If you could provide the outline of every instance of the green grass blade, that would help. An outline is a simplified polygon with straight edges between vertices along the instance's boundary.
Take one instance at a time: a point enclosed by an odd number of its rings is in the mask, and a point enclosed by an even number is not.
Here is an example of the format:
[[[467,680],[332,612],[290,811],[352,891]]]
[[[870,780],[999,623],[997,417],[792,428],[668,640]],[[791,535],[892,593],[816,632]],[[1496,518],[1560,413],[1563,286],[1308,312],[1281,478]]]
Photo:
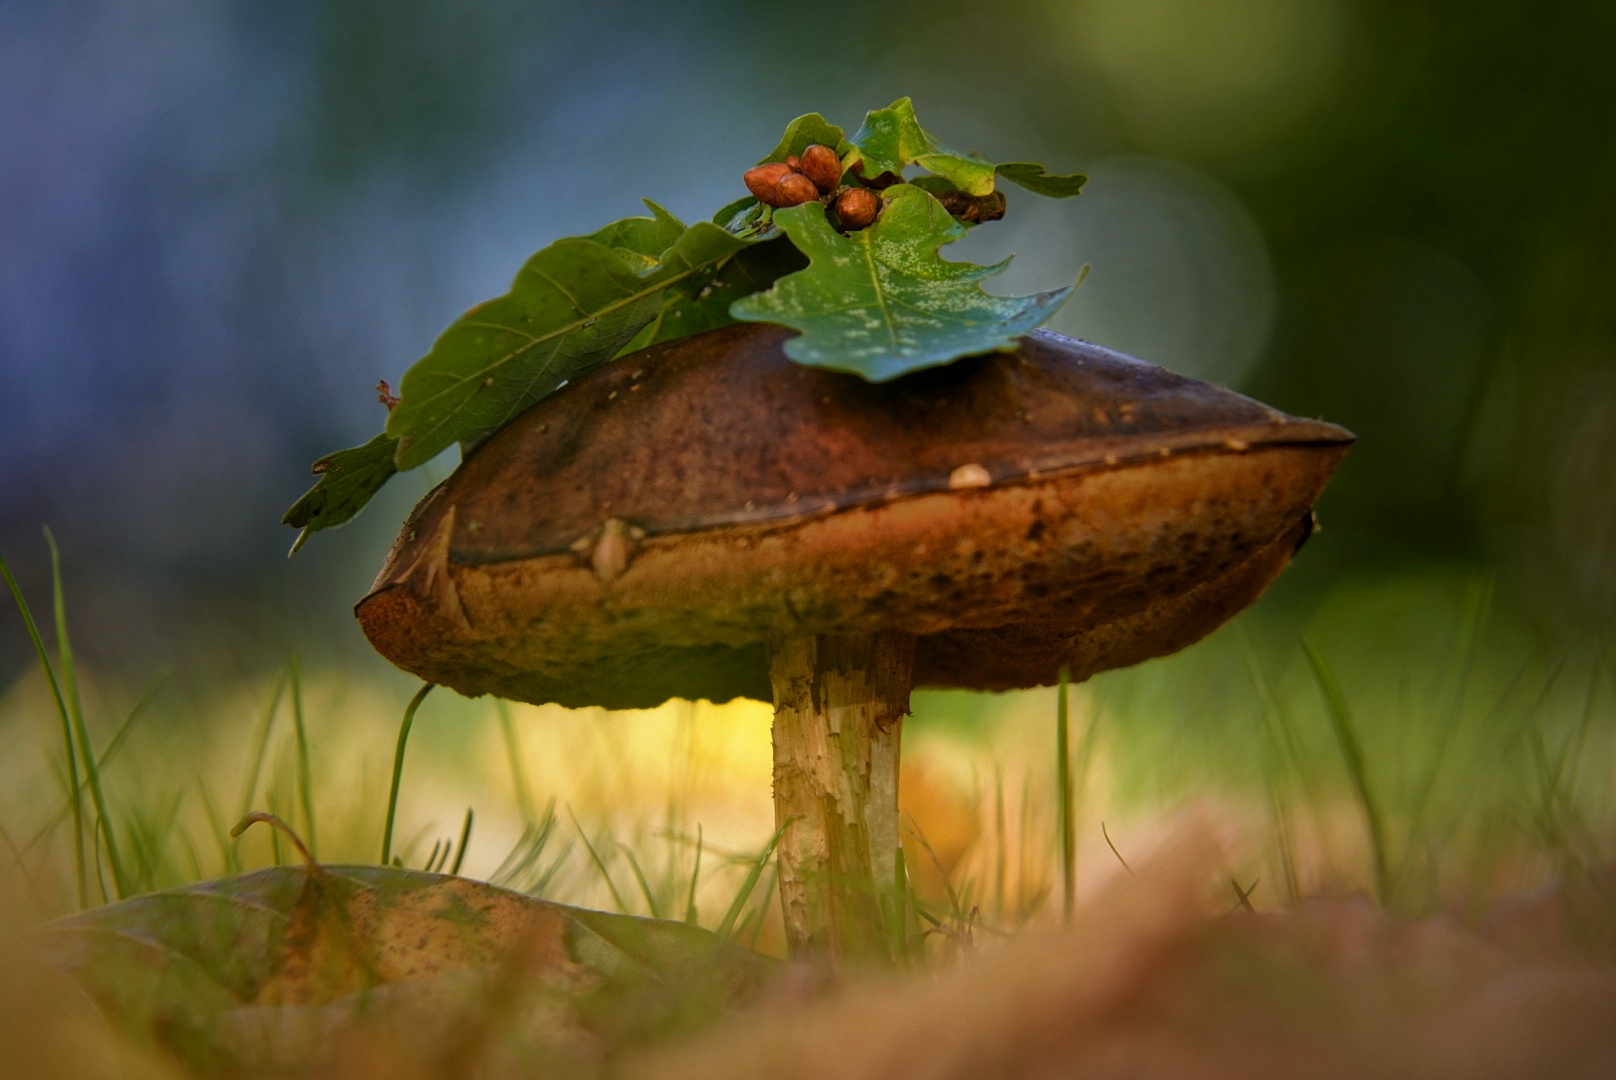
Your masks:
[[[949,900],[951,917],[958,922],[963,922],[967,916],[964,906],[941,860],[911,815],[906,815],[910,833],[928,856],[944,885]]]
[[[395,750],[379,863],[383,866],[391,865],[392,845],[398,799],[405,756],[409,735],[419,706],[436,684],[426,683],[416,693],[409,702],[403,715]]]
[[[101,900],[103,904],[111,902],[112,897],[107,888],[101,854],[102,850],[102,844],[99,838],[105,829],[105,821],[98,814],[93,824],[94,833],[91,847],[94,857],[95,880],[100,892]]]
[[[1272,824],[1287,904],[1295,904],[1301,897],[1300,879],[1295,856],[1296,846],[1286,794],[1293,778],[1301,773],[1299,755],[1295,748],[1294,733],[1280,711],[1269,681],[1264,673],[1244,622],[1236,622],[1235,637],[1259,704],[1256,712],[1262,722],[1266,761],[1264,776],[1270,820]]]
[[[1028,861],[1031,848],[1029,841],[1032,829],[1031,775],[1024,771],[1018,819],[1017,868],[1017,892],[1018,904],[1016,918],[1017,924],[1022,924],[1036,912],[1038,905],[1030,903],[1032,892],[1043,892],[1041,881],[1039,889],[1035,890],[1030,886]]]
[[[622,851],[628,862],[646,901],[650,915],[656,919],[663,919],[661,908],[647,879],[632,850],[626,844],[619,842],[617,846]]]
[[[22,617],[50,689],[61,722],[65,761],[68,769],[67,790],[71,804],[74,828],[74,846],[78,908],[82,909],[88,905],[88,881],[84,842],[84,827],[82,799],[78,796],[79,786],[74,739],[69,712],[54,670],[35,619],[17,582],[4,558],[0,555],[0,569]]]
[[[1402,880],[1403,871],[1418,848],[1430,797],[1437,784],[1463,718],[1466,697],[1491,604],[1493,585],[1491,578],[1469,588],[1465,611],[1454,647],[1454,655],[1448,666],[1452,670],[1451,684],[1448,688],[1449,704],[1420,778],[1413,789],[1414,803],[1407,815],[1406,847],[1392,880]]]
[[[1340,749],[1349,777],[1357,794],[1370,836],[1375,876],[1377,899],[1383,904],[1388,903],[1390,886],[1389,855],[1381,812],[1369,782],[1365,760],[1350,707],[1335,675],[1320,651],[1309,642],[1303,641],[1303,647],[1325,700],[1327,714]]]
[[[468,806],[455,852],[454,861],[448,872],[454,876],[458,876],[462,867],[473,826],[474,817],[472,808]]]
[[[731,940],[736,923],[763,872],[773,855],[776,847],[792,819],[788,819],[769,840],[759,855],[751,864],[747,876],[731,902],[725,915],[715,933],[723,941]]]
[[[1131,877],[1133,872],[1129,864],[1110,837],[1105,823],[1102,819],[1100,823],[1102,835],[1107,845],[1119,863]]]
[[[3,841],[16,867],[17,878],[26,884],[35,911],[43,913],[49,910],[40,892],[34,875],[29,872],[26,864],[24,852],[18,848],[7,831],[0,824],[0,841]]]
[[[901,845],[895,850],[890,899],[884,898],[883,906],[889,933],[888,952],[901,968],[907,969],[914,958],[911,953],[912,925],[915,921],[912,885],[909,879],[904,852]]]
[[[488,880],[493,884],[516,888],[519,881],[540,858],[553,833],[556,822],[552,801],[542,822],[531,822],[525,825],[522,834]]]
[[[524,823],[536,821],[535,808],[522,765],[523,759],[509,704],[506,700],[496,698],[495,704],[507,757],[512,776],[513,789]]]
[[[145,687],[128,712],[108,743],[106,749],[94,756],[102,771],[107,770],[107,764],[120,749],[134,723],[150,704],[169,673],[158,673]],[[73,813],[73,796],[64,785],[60,809],[27,842],[27,850],[32,850]],[[79,781],[78,793],[82,800],[87,791],[83,781]]]
[[[262,766],[267,754],[269,741],[280,700],[285,688],[286,678],[284,672],[277,678],[269,704],[262,717],[253,744],[253,751],[248,763],[246,778],[240,802],[240,810],[236,820],[244,819],[253,809],[252,804],[261,774]]]
[[[76,678],[76,672],[66,616],[65,597],[62,581],[59,549],[48,526],[44,531],[51,558],[54,614],[57,633],[59,665],[73,724],[80,761],[84,769],[93,804],[104,825],[101,834],[107,849],[107,856],[118,898],[126,897],[130,892],[103,786],[85,721]]]
[[[1008,839],[1002,763],[997,758],[994,762],[995,819],[994,884],[994,920],[1003,922],[1007,877],[1007,861]]]
[[[238,845],[232,843],[229,834],[229,829],[224,822],[218,807],[203,777],[198,775],[195,780],[200,799],[211,830],[219,847],[226,874],[236,874],[241,872],[242,868]]]
[[[97,757],[98,767],[104,770],[125,741],[135,721],[146,709],[167,678],[168,673],[162,670],[152,679],[138,697],[106,746]]]
[[[684,920],[687,924],[698,925],[698,920],[696,897],[700,874],[704,838],[701,824],[697,823],[698,832],[693,863],[684,914]]]
[[[1075,909],[1075,837],[1073,827],[1073,798],[1070,752],[1069,713],[1069,667],[1063,665],[1060,669],[1058,679],[1056,750],[1056,773],[1058,800],[1058,838],[1060,846],[1063,891],[1062,896],[1062,919],[1065,924],[1071,924]]]
[[[313,805],[312,777],[311,764],[306,732],[301,691],[300,662],[298,655],[294,651],[289,658],[289,679],[291,690],[297,758],[298,793],[303,814],[305,827],[303,838],[312,857],[317,861],[318,851],[316,823]]]
[[[599,854],[582,827],[576,815],[569,805],[568,812],[585,847],[607,886],[619,913],[629,914],[629,909]]]
[[[756,919],[748,919],[751,923],[750,931],[746,939],[746,948],[755,949],[778,883],[778,874],[771,874],[765,886],[765,890],[755,909]]]
[[[532,896],[539,897],[545,896],[552,882],[570,858],[573,848],[571,840],[567,840],[562,843],[560,851],[556,854],[549,866],[538,874],[527,887],[521,890]]]

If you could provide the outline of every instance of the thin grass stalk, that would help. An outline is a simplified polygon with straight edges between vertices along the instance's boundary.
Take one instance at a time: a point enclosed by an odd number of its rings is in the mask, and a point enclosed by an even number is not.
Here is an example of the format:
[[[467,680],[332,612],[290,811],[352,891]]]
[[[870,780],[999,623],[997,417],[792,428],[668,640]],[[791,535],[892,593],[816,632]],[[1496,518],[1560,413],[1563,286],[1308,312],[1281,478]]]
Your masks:
[[[554,811],[554,798],[552,797],[541,820],[526,823],[521,836],[490,877],[490,882],[497,885],[514,885],[541,856],[553,833],[556,822]]]
[[[26,884],[36,911],[42,913],[47,912],[47,906],[35,880],[35,875],[29,872],[25,859],[24,851],[19,849],[6,830],[0,824],[0,841],[3,841],[16,867],[17,877]]]
[[[778,884],[778,873],[771,873],[768,878],[764,892],[755,909],[756,919],[752,921],[750,932],[746,940],[746,948],[755,949],[764,924]]]
[[[229,830],[224,824],[217,805],[202,776],[197,775],[195,781],[209,826],[213,832],[223,860],[225,873],[230,874],[238,873],[242,870],[238,846],[230,841]]]
[[[1073,824],[1072,782],[1070,754],[1069,683],[1071,669],[1063,664],[1058,674],[1056,772],[1058,803],[1058,836],[1060,847],[1062,878],[1062,921],[1068,925],[1072,922],[1075,910],[1076,863]]]
[[[569,840],[564,840],[560,850],[555,856],[548,867],[539,874],[537,878],[533,880],[530,886],[522,890],[531,896],[542,897],[548,891],[552,882],[570,857],[573,843]]]
[[[910,833],[927,855],[943,883],[949,901],[951,917],[956,921],[963,921],[965,917],[964,906],[940,858],[932,847],[912,815],[906,815]]]
[[[174,835],[175,826],[184,797],[183,789],[173,793],[165,810],[159,807],[153,816],[137,811],[128,814],[125,823],[125,831],[129,841],[134,862],[130,870],[130,883],[134,893],[148,892],[160,887],[159,875],[167,865],[167,841]],[[143,804],[148,810],[152,809],[154,800],[146,799]]]
[[[202,866],[200,854],[188,829],[181,829],[178,834],[178,839],[183,846],[188,857],[190,866],[190,880],[201,880],[207,876]]]
[[[715,932],[720,939],[727,941],[731,940],[736,922],[776,848],[785,831],[795,819],[789,817],[772,836],[756,859],[751,862],[749,871],[740,888],[733,898],[719,926]]]
[[[145,709],[167,676],[167,672],[160,672],[147,686],[118,728],[106,747],[97,754],[97,764],[103,772],[115,754],[124,742],[134,721]],[[57,812],[30,840],[26,850],[30,850],[72,813],[73,797],[64,791],[63,804]],[[77,789],[81,798],[87,787],[81,780]]]
[[[1028,902],[1032,892],[1029,883],[1028,861],[1030,848],[1029,839],[1031,831],[1031,775],[1024,772],[1018,818],[1017,867],[1017,925],[1023,924],[1031,915],[1033,906]]]
[[[684,920],[687,924],[696,925],[698,921],[696,898],[700,872],[704,837],[701,824],[697,823],[698,832],[690,881],[685,907]]]
[[[385,866],[391,865],[392,845],[398,800],[407,744],[416,713],[422,702],[436,684],[426,683],[413,695],[404,712],[396,744],[380,855],[380,865]]]
[[[1257,714],[1263,725],[1266,766],[1264,770],[1270,818],[1273,826],[1287,904],[1294,904],[1300,899],[1301,891],[1295,856],[1295,843],[1291,822],[1291,814],[1284,800],[1299,769],[1299,763],[1295,761],[1294,738],[1288,727],[1283,725],[1278,707],[1267,679],[1262,670],[1245,624],[1236,623],[1236,638],[1250,679],[1258,697]]]
[[[1101,820],[1100,824],[1102,835],[1107,845],[1118,862],[1129,875],[1134,875],[1131,867],[1115,844],[1110,836],[1105,822]]]
[[[568,812],[585,847],[606,884],[619,912],[625,914],[629,913],[628,907],[598,852],[583,829],[575,813],[568,805]]]
[[[511,770],[513,787],[519,810],[525,823],[536,821],[535,808],[522,765],[523,759],[509,704],[506,700],[496,698],[495,704],[508,761]]]
[[[994,867],[994,920],[1003,923],[1007,872],[1007,845],[1008,841],[1002,763],[997,758],[994,762],[995,803],[995,827],[996,845]]]
[[[269,704],[262,717],[253,744],[252,754],[248,761],[246,780],[242,793],[238,820],[251,812],[253,799],[261,776],[262,765],[267,755],[269,739],[273,728],[274,719],[286,684],[286,676],[284,672],[277,677]]]
[[[94,832],[92,836],[91,850],[94,857],[94,866],[96,883],[100,891],[101,900],[103,904],[110,902],[112,897],[107,888],[102,860],[102,845],[98,837],[102,834],[105,828],[105,820],[98,814],[93,824]]]
[[[1072,797],[1073,803],[1071,828],[1074,844],[1072,858],[1073,876],[1075,881],[1081,869],[1075,847],[1075,838],[1082,828],[1082,813],[1087,793],[1087,784],[1091,771],[1102,715],[1103,683],[1100,688],[1092,694],[1087,712],[1087,719],[1082,738],[1076,750],[1076,760],[1072,780]]]
[[[318,850],[316,824],[313,805],[312,776],[311,764],[305,725],[301,690],[300,661],[297,653],[293,652],[289,659],[289,678],[292,700],[297,759],[298,793],[305,823],[305,836],[308,849],[317,857]]]
[[[1367,824],[1371,842],[1377,899],[1383,904],[1388,903],[1391,884],[1389,870],[1390,862],[1382,816],[1368,779],[1366,763],[1349,705],[1336,677],[1321,652],[1309,642],[1304,641],[1303,646],[1326,703],[1328,716]]]
[[[660,905],[638,861],[631,848],[620,841],[617,845],[625,857],[646,901],[651,917],[658,919],[663,918]]]
[[[68,789],[73,819],[77,906],[81,910],[88,906],[88,880],[84,841],[84,818],[71,720],[61,689],[34,617],[17,582],[4,558],[0,555],[0,569],[22,617],[50,689],[60,718],[65,758],[68,770]]]
[[[283,865],[285,861],[281,843],[281,831],[273,828],[270,832],[271,853],[273,864],[277,866]],[[279,819],[280,800],[278,796],[279,784],[273,785],[267,795],[268,815]],[[234,838],[238,835],[232,828],[230,836]]]
[[[1449,690],[1450,704],[1429,759],[1414,789],[1414,804],[1407,816],[1407,846],[1393,879],[1400,881],[1418,846],[1427,807],[1453,739],[1461,723],[1466,694],[1492,596],[1492,583],[1489,579],[1472,588],[1460,636],[1455,645],[1455,657],[1448,666],[1453,669],[1452,684]]]
[[[1602,671],[1600,666],[1596,664],[1590,672],[1588,688],[1585,694],[1583,714],[1577,730],[1569,746],[1569,763],[1571,772],[1567,782],[1567,791],[1573,797],[1578,786],[1587,738],[1596,712],[1595,707],[1599,694]]]
[[[44,531],[51,558],[54,614],[56,624],[59,662],[75,734],[80,760],[85,771],[93,804],[105,826],[102,833],[118,899],[130,894],[99,771],[83,714],[65,608],[65,594],[62,583],[59,549],[48,526]]]
[[[459,838],[455,850],[455,854],[453,863],[449,870],[450,875],[458,876],[462,867],[473,826],[474,818],[472,807],[468,806]]]
[[[908,928],[912,915],[911,893],[903,851],[901,843],[895,853],[889,904],[885,904],[889,936],[888,951],[901,969],[908,969],[910,962]]]

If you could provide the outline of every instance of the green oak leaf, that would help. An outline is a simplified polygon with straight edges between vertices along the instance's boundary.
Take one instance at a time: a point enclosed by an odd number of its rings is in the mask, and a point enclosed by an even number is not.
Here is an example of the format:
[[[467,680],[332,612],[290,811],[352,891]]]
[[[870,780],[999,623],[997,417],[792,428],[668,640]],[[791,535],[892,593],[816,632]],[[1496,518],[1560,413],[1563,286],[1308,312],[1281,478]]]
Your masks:
[[[907,97],[871,112],[853,138],[816,112],[795,118],[765,162],[781,161],[815,143],[834,147],[845,169],[856,166],[866,181],[898,179],[912,165],[931,174],[884,191],[885,212],[876,225],[846,240],[831,230],[818,203],[776,212],[748,195],[720,209],[711,220],[688,227],[648,199],[651,216],[622,219],[586,236],[558,240],[529,258],[506,295],[476,306],[450,325],[404,377],[385,432],[362,446],[336,452],[315,463],[321,480],[288,510],[282,521],[302,530],[294,554],[312,532],[348,522],[396,471],[417,467],[457,442],[466,454],[532,404],[605,363],[638,348],[746,319],[783,322],[804,332],[785,347],[798,362],[851,370],[877,381],[975,352],[1006,347],[1056,310],[1072,288],[1012,300],[990,297],[975,284],[1003,269],[942,261],[936,251],[972,224],[1003,217],[1006,202],[995,186],[1000,176],[1042,196],[1067,197],[1080,192],[1085,176],[1052,174],[1033,162],[996,163],[949,148],[921,126]]]
[[[769,155],[760,160],[758,164],[783,161],[789,156],[800,155],[810,145],[818,144],[832,147],[840,155],[845,155],[851,148],[841,127],[831,123],[818,113],[811,113],[798,117],[789,123],[778,145]]]
[[[284,524],[303,530],[292,548],[294,555],[312,532],[341,525],[350,520],[397,471],[394,459],[398,440],[381,433],[362,446],[337,451],[318,460],[310,470],[321,479],[289,508],[282,520]]]
[[[882,214],[871,227],[844,237],[830,226],[818,202],[776,211],[773,219],[811,263],[805,270],[782,277],[770,290],[738,299],[729,309],[737,320],[781,323],[802,332],[784,345],[787,355],[798,363],[853,372],[872,382],[885,381],[917,369],[945,364],[961,356],[1012,348],[1016,340],[1052,316],[1076,285],[1026,297],[1002,298],[985,294],[978,283],[1001,272],[1009,261],[988,267],[943,261],[937,250],[967,232],[931,195],[915,185],[901,184],[882,191]]]
[[[998,175],[1036,193],[1052,197],[1066,197],[1078,194],[1087,178],[1081,174],[1047,175],[1044,166],[1034,163],[1018,162],[995,165],[978,154],[955,151],[925,130],[917,120],[910,98],[905,97],[885,109],[870,111],[858,132],[851,137],[852,159],[862,162],[864,177],[871,178],[887,173],[901,177],[905,168],[915,164],[950,182],[955,188],[973,196],[986,196],[994,191]]]
[[[748,195],[728,203],[714,214],[710,220],[715,224],[737,233],[742,233],[756,223],[758,215],[751,213],[761,206],[757,198]]]
[[[1055,198],[1064,198],[1078,195],[1088,179],[1085,174],[1049,174],[1042,164],[1028,162],[1012,162],[995,165],[997,175],[1005,178],[1034,193]]]
[[[620,352],[620,356],[654,344],[732,324],[737,320],[730,313],[731,304],[737,299],[769,288],[778,278],[806,267],[807,261],[785,236],[777,235],[775,239],[743,250],[723,265],[712,279],[693,295],[669,292],[661,310]]]
[[[637,217],[625,218],[610,224],[585,238],[629,256],[652,263],[659,261],[661,254],[674,244],[685,230],[684,224],[650,199],[644,199],[645,204],[652,212],[652,218]]]
[[[619,222],[589,237],[559,239],[530,258],[506,295],[474,307],[443,332],[428,355],[411,367],[401,382],[399,403],[388,419],[387,434],[400,440],[395,460],[400,470],[419,466],[457,441],[468,451],[539,399],[613,358],[660,311],[669,288],[699,289],[723,261],[764,236],[742,237],[708,221],[682,227],[667,249],[651,255],[654,246],[673,234],[677,221],[653,206],[658,216],[642,226]]]

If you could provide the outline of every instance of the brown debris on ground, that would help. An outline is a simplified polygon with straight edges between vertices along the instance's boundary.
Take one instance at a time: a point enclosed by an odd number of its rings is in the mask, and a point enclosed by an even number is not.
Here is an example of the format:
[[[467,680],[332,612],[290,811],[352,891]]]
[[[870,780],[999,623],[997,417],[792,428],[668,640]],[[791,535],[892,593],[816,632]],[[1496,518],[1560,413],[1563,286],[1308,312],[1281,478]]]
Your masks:
[[[1600,930],[1570,915],[1588,904],[1549,893],[1509,916],[1468,928],[1449,918],[1403,920],[1365,899],[1317,899],[1280,914],[1229,914],[1226,894],[1210,899],[1205,887],[1218,879],[1216,849],[1203,832],[1189,829],[1165,851],[1082,909],[1067,931],[1034,933],[970,958],[951,972],[930,980],[865,982],[816,1000],[772,1000],[695,1042],[643,1058],[630,1073],[636,1080],[679,1080],[716,1077],[908,1080],[991,1077],[1021,1078],[1400,1077],[1418,1078],[1601,1077],[1616,1075],[1616,954],[1607,922],[1602,943],[1585,935]]]

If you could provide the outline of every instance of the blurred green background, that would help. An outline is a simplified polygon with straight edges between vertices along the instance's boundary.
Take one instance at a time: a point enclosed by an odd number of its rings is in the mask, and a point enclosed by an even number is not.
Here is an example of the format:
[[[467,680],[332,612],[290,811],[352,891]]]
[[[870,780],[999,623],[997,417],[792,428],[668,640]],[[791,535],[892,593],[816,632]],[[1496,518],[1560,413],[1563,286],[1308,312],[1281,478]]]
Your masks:
[[[261,4],[61,2],[0,4],[0,547],[41,607],[49,587],[41,524],[60,538],[79,647],[101,671],[171,665],[216,679],[265,673],[295,648],[389,679],[349,616],[411,500],[454,464],[446,460],[402,478],[352,527],[318,537],[292,562],[278,515],[307,485],[315,456],[368,439],[384,419],[370,386],[397,377],[465,306],[501,292],[526,255],[551,240],[636,212],[642,195],[696,220],[741,193],[739,178],[794,115],[813,110],[854,128],[866,110],[910,94],[927,126],[954,145],[1092,174],[1082,198],[1055,204],[1012,193],[1010,217],[949,250],[953,258],[1020,255],[996,288],[1023,293],[1093,271],[1053,327],[1353,428],[1361,438],[1319,507],[1325,530],[1263,604],[1284,642],[1320,623],[1342,639],[1403,642],[1401,660],[1448,653],[1470,580],[1490,581],[1488,610],[1544,656],[1604,647],[1616,602],[1616,6],[1602,0],[1072,0],[984,5],[950,0],[804,8],[744,3],[308,0]],[[18,619],[0,617],[0,687],[34,663]],[[1384,587],[1392,602],[1345,602]]]

